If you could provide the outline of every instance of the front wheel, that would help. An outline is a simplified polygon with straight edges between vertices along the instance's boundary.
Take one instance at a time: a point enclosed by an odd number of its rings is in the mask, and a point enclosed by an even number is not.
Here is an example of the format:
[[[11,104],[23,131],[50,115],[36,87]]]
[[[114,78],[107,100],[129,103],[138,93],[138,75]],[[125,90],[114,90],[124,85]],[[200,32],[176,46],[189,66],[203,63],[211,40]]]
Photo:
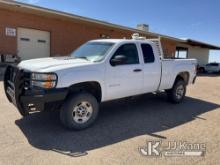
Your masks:
[[[88,93],[78,93],[80,94],[71,95],[64,104],[60,112],[60,119],[63,125],[68,128],[71,129],[79,130],[84,129],[88,127],[92,124],[93,124],[96,119],[98,115],[99,107],[97,100],[94,96]]]
[[[167,92],[168,99],[173,103],[178,103],[182,102],[185,96],[186,92],[186,85],[184,81],[182,80],[177,80],[174,84],[173,88],[169,90],[165,91]]]

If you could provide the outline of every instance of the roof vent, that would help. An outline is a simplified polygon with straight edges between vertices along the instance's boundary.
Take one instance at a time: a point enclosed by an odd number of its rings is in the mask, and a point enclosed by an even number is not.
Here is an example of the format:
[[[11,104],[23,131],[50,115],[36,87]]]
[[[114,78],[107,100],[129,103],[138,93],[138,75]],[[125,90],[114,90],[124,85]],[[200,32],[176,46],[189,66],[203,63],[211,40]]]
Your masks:
[[[149,32],[149,25],[145,24],[138,24],[137,27],[137,29],[142,31]]]

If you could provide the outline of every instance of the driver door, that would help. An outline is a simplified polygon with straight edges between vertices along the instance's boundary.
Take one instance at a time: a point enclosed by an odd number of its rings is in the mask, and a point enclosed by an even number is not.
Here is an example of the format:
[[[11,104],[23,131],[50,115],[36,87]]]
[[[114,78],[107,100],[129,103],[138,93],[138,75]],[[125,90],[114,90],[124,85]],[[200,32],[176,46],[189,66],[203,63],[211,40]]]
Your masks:
[[[143,82],[143,69],[141,64],[140,63],[138,50],[136,44],[132,43],[127,43],[129,44],[124,44],[119,47],[113,55],[110,60],[107,64],[106,73],[106,82],[107,96],[106,100],[111,100],[125,97],[135,95],[140,93],[142,88]],[[123,62],[125,63],[118,64],[113,66],[111,63],[111,59],[115,59],[114,58],[119,55],[120,56],[125,56],[127,60]]]

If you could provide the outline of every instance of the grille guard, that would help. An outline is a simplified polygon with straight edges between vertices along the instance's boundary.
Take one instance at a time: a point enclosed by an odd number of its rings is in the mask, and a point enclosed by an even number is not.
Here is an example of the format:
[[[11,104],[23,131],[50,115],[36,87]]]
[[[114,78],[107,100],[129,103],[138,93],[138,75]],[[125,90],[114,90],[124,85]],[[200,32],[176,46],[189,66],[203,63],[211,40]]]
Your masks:
[[[17,108],[22,116],[25,116],[29,114],[29,113],[21,102],[20,99],[20,98],[24,91],[24,71],[19,69],[17,66],[12,65],[8,65],[5,72],[4,79],[4,87],[5,93],[9,101],[12,102],[12,98],[11,97],[7,92],[7,88],[9,87],[13,88],[15,96],[13,103]]]

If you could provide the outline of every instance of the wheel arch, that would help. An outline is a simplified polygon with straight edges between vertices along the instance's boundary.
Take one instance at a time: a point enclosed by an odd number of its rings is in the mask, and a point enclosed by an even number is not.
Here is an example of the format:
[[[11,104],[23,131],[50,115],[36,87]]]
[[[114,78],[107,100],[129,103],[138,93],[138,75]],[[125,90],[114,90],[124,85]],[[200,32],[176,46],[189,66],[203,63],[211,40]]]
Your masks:
[[[183,80],[184,81],[186,85],[188,85],[190,76],[190,73],[188,71],[185,71],[178,73],[175,79],[174,83],[179,80]]]
[[[102,91],[103,91],[100,83],[96,81],[84,81],[86,82],[81,82],[74,84],[73,84],[69,87],[69,91],[68,95],[75,93],[83,92],[87,92],[92,94],[97,100],[99,102],[103,101],[102,100],[103,95]]]

